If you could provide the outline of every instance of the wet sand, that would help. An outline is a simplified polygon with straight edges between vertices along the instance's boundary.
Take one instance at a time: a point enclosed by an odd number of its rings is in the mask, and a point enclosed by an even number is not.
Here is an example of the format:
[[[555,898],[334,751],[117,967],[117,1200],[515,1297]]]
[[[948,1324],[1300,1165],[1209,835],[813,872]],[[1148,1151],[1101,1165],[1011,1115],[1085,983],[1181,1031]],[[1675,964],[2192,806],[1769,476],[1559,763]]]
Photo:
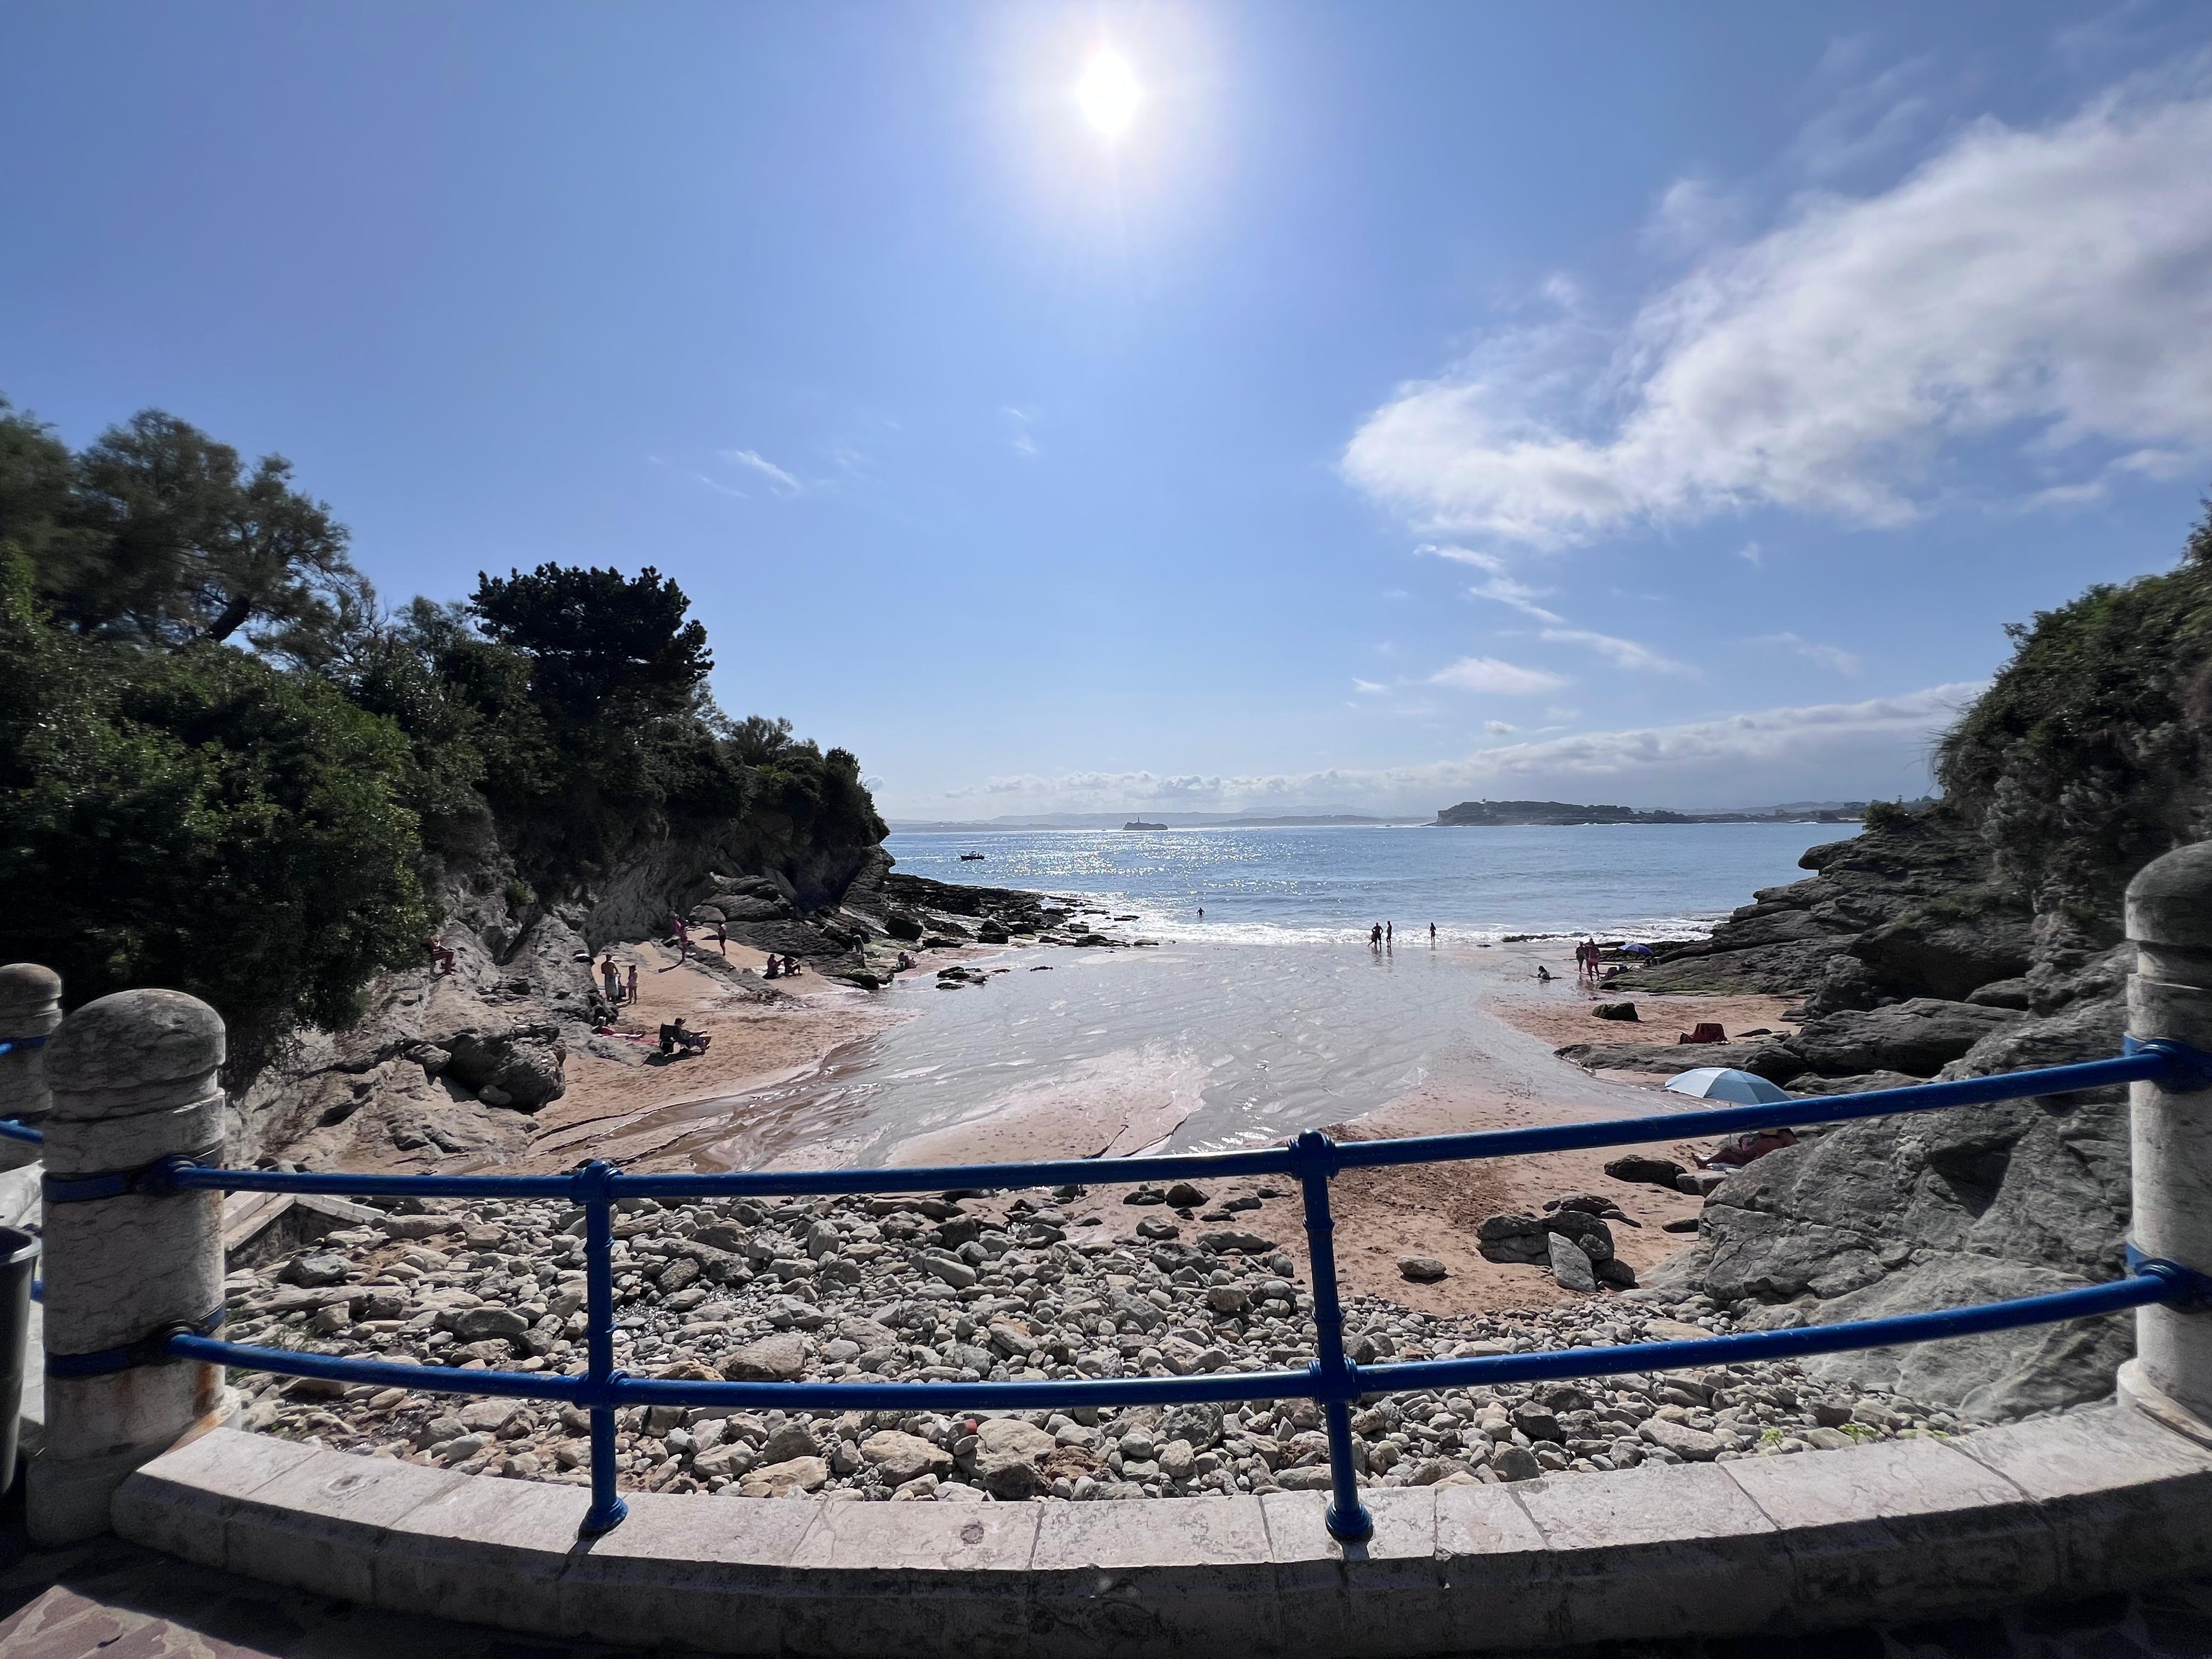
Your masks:
[[[1231,1222],[1209,1223],[1121,1201],[1130,1188],[1110,1181],[1111,1158],[1148,1148],[1261,1144],[1305,1125],[1254,1118],[1232,1134],[1209,1133],[1206,1091],[1243,1100],[1240,1058],[1212,1031],[1187,1030],[1086,1054],[1059,1053],[1069,1031],[1092,1037],[1085,997],[1111,989],[1156,1021],[1142,995],[1166,981],[1114,975],[1206,973],[1214,959],[1133,952],[965,951],[975,965],[1009,970],[982,988],[934,993],[934,969],[959,958],[936,952],[896,990],[872,995],[804,975],[769,1002],[648,945],[632,949],[641,966],[641,1004],[629,1020],[643,1034],[679,1013],[715,1039],[706,1057],[630,1066],[590,1054],[571,1057],[568,1094],[542,1114],[530,1166],[562,1169],[586,1156],[611,1157],[637,1169],[795,1168],[1096,1158],[1103,1181],[1066,1207],[1076,1224],[1095,1216],[1093,1236],[1136,1240],[1139,1220],[1174,1218],[1187,1237],[1224,1224],[1262,1234],[1304,1262],[1301,1204],[1287,1179],[1206,1183],[1211,1201],[1278,1189]],[[1449,981],[1354,981],[1353,1010],[1390,1009],[1393,987],[1454,997],[1449,1030],[1431,1033],[1416,1066],[1359,1070],[1360,1054],[1329,1053],[1331,1033],[1297,1029],[1271,1005],[1259,1020],[1276,1046],[1249,1063],[1260,1073],[1297,1060],[1323,1067],[1323,1092],[1297,1097],[1305,1113],[1340,1086],[1342,1114],[1319,1120],[1342,1139],[1381,1139],[1651,1115],[1680,1108],[1647,1076],[1590,1074],[1555,1058],[1552,1049],[1570,1041],[1666,1041],[1698,1020],[1783,1030],[1779,998],[1642,997],[1638,1025],[1596,1020],[1561,940],[1370,960],[1357,944],[1318,967],[1452,974]],[[1689,1242],[1661,1224],[1696,1215],[1699,1200],[1605,1176],[1601,1165],[1627,1148],[1348,1173],[1334,1183],[1337,1252],[1346,1294],[1370,1294],[1435,1314],[1541,1307],[1572,1299],[1540,1267],[1487,1262],[1474,1250],[1476,1223],[1576,1192],[1604,1193],[1641,1225],[1613,1224],[1620,1255],[1642,1273]],[[1010,1067],[1003,1082],[987,1071],[944,1078],[948,1103],[922,1093],[933,1066],[888,1067],[884,1036],[908,1020],[932,1021],[890,1041],[939,1040],[973,1066]],[[1001,1018],[1054,1063],[1024,1073],[1019,1054],[969,1054]],[[965,1002],[956,1018],[952,999],[992,999],[1018,975],[1050,966],[1024,1003]],[[1442,1260],[1449,1276],[1425,1285],[1403,1279],[1396,1262],[1408,1254]],[[930,1101],[928,1116],[885,1127],[886,1100]],[[1643,1149],[1689,1165],[1697,1148],[1664,1135]],[[758,967],[760,956],[732,947],[732,967]],[[1038,1006],[1063,1019],[1040,1037]],[[1557,976],[1547,985],[1533,977],[1540,961]]]

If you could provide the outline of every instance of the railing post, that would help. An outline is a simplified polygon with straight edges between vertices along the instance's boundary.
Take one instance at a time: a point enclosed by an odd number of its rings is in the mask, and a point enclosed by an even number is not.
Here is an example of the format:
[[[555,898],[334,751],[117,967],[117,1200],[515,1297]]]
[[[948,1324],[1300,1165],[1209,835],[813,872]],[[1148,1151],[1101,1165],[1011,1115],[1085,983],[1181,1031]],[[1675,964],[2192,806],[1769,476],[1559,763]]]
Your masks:
[[[148,1346],[172,1328],[204,1329],[224,1304],[220,1194],[211,1191],[135,1193],[118,1182],[108,1194],[57,1202],[58,1182],[143,1169],[167,1157],[220,1158],[224,1133],[224,1100],[216,1076],[226,1054],[223,1023],[206,1004],[173,990],[134,990],[101,998],[70,1013],[46,1051],[45,1073],[53,1100],[46,1124],[45,1324],[47,1369],[46,1445],[29,1473],[27,1513],[32,1538],[43,1544],[69,1543],[106,1531],[110,1497],[131,1472],[219,1413],[226,1401],[222,1366],[152,1358]]]
[[[1356,1386],[1355,1375],[1345,1355],[1341,1310],[1334,1250],[1334,1224],[1329,1205],[1329,1183],[1334,1164],[1333,1140],[1317,1129],[1302,1133],[1295,1141],[1313,1288],[1317,1357],[1312,1371],[1319,1389],[1329,1449],[1333,1493],[1324,1522],[1332,1535],[1346,1543],[1370,1537],[1374,1522],[1359,1498],[1353,1465],[1349,1405]]]
[[[2165,854],[2140,871],[2126,892],[2126,927],[2138,958],[2129,988],[2130,1034],[2139,1040],[2171,1039],[2212,1053],[2212,842],[2201,842]],[[2161,1081],[2139,1081],[2131,1085],[2132,1242],[2139,1252],[2212,1273],[2212,1088],[2170,1089]],[[2198,1438],[2212,1433],[2212,1312],[2154,1304],[2136,1310],[2136,1357],[2120,1370],[2121,1397]]]
[[[613,1200],[610,1184],[617,1170],[612,1164],[595,1160],[577,1172],[579,1197],[586,1211],[586,1245],[588,1408],[591,1419],[590,1455],[592,1501],[579,1530],[585,1536],[598,1536],[615,1528],[627,1515],[627,1504],[617,1494],[616,1408],[610,1392],[617,1376],[613,1361],[614,1317],[611,1279],[612,1214]]]
[[[43,966],[25,963],[0,966],[0,1042],[12,1045],[0,1057],[0,1116],[40,1128],[52,1104],[45,1078],[45,1042],[60,1025],[62,981],[58,975]],[[21,1168],[39,1160],[41,1149],[32,1144],[0,1139],[0,1171]]]

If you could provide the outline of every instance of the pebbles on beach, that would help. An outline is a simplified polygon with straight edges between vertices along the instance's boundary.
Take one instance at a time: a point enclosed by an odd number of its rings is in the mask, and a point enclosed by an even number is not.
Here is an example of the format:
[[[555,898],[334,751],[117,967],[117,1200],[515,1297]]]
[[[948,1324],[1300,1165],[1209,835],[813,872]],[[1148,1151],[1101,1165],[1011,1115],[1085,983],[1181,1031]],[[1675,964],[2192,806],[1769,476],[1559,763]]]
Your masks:
[[[663,1206],[628,1200],[616,1220],[617,1364],[635,1375],[702,1380],[1042,1380],[1303,1367],[1312,1355],[1311,1305],[1291,1254],[1260,1236],[1228,1231],[1129,1243],[1073,1225],[1051,1200],[1020,1195],[989,1205],[927,1196]],[[1001,1413],[877,1410],[803,1413],[662,1407],[623,1410],[617,1452],[625,1488],[766,1498],[818,1492],[858,1499],[1113,1498],[1316,1488],[1327,1485],[1327,1447],[1316,1405],[1285,1401]],[[424,1208],[331,1235],[290,1258],[233,1273],[228,1285],[233,1340],[433,1366],[580,1371],[584,1350],[582,1212],[556,1202]],[[1354,1410],[1354,1463],[1370,1485],[1438,1484],[1783,1453],[1977,1426],[1889,1395],[1834,1390],[1780,1363],[1368,1398]],[[477,1399],[238,1373],[249,1429],[415,1462],[544,1481],[587,1480],[586,1414],[551,1402]],[[1729,1328],[1724,1311],[1696,1297],[1666,1306],[1606,1298],[1519,1316],[1434,1317],[1369,1297],[1347,1307],[1347,1349],[1357,1364],[1665,1340]]]

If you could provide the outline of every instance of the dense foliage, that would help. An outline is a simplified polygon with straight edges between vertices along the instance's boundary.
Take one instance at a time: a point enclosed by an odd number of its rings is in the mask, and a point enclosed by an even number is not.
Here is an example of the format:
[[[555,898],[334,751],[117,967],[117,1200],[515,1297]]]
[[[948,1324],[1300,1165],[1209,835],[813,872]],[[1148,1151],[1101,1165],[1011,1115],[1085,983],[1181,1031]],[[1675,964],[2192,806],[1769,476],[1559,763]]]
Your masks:
[[[189,988],[223,1010],[252,1011],[246,1026],[349,1022],[362,981],[379,967],[419,957],[428,920],[417,874],[416,821],[390,783],[406,751],[398,732],[313,678],[287,674],[248,653],[201,641],[165,654],[121,651],[57,629],[34,601],[29,562],[0,549],[0,955],[53,966],[76,1000],[147,983]]]
[[[556,567],[480,578],[466,605],[417,600],[389,616],[347,558],[345,529],[291,486],[289,464],[272,456],[247,469],[236,452],[169,416],[148,410],[78,453],[0,401],[0,958],[44,961],[63,973],[72,1000],[154,982],[205,996],[246,1036],[297,1023],[343,1026],[376,970],[422,959],[437,861],[497,838],[529,895],[580,894],[629,847],[678,827],[775,814],[797,847],[866,845],[885,833],[850,753],[793,739],[788,720],[726,719],[707,696],[708,637],[678,586],[658,574]]]
[[[1941,743],[1937,771],[1951,802],[1980,820],[2002,878],[2045,910],[2070,912],[2086,921],[2117,915],[2118,894],[2136,869],[2177,844],[2212,836],[2212,503],[2176,569],[2121,585],[2097,585],[2069,604],[2009,629],[2015,651],[1991,686]]]

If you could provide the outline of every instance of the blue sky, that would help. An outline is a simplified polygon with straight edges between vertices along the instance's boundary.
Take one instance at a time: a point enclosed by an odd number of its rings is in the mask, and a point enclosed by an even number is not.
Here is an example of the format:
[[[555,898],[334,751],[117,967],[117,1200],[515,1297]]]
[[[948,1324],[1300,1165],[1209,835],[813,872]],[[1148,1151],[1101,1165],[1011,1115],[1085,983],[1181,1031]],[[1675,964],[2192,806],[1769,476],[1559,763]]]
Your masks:
[[[354,528],[356,556],[388,599],[465,596],[477,572],[556,558],[672,574],[714,634],[719,699],[854,749],[889,812],[932,818],[1059,810],[1431,809],[1474,794],[1709,805],[1919,792],[1928,738],[2003,657],[2002,623],[2172,561],[2212,465],[2212,14],[2197,3],[1794,5],[0,5],[0,391],[80,443],[138,407],[161,405],[254,453],[279,450]],[[1141,96],[1117,138],[1087,122],[1074,89],[1102,49],[1125,63]]]

